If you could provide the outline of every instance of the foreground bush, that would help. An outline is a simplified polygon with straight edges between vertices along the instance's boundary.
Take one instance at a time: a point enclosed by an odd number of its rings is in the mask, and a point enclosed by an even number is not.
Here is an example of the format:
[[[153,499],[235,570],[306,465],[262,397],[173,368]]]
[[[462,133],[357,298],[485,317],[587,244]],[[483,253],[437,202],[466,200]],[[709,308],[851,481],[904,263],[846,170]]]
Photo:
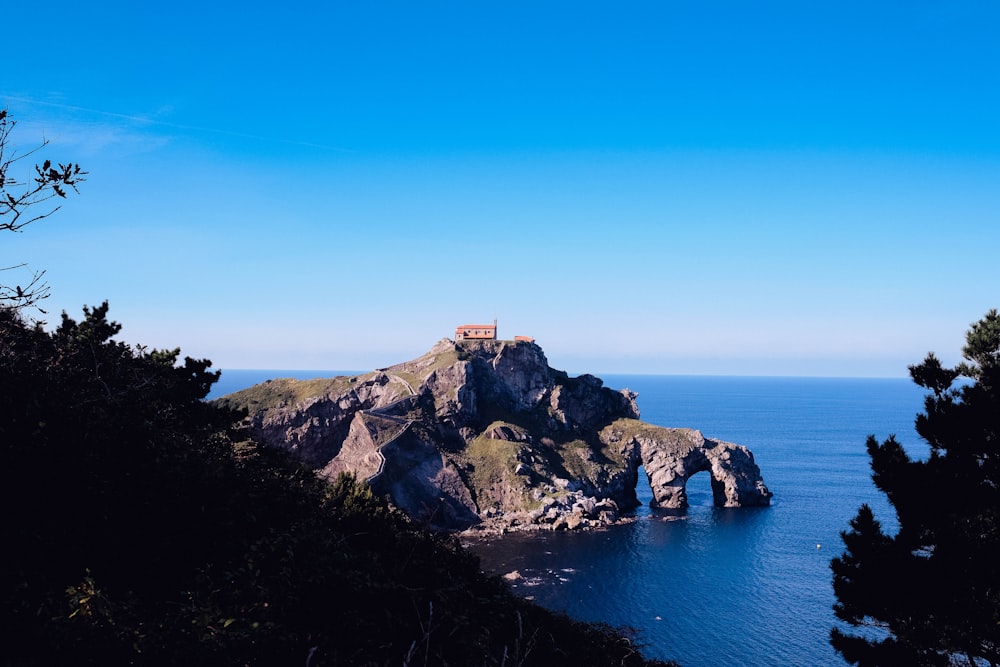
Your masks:
[[[53,333],[24,323],[14,311],[0,309],[0,510],[6,545],[0,579],[0,624],[6,637],[1,665],[35,664],[398,665],[648,665],[630,642],[608,628],[578,623],[513,597],[499,580],[481,574],[477,560],[449,538],[420,532],[349,476],[329,485],[273,451],[249,442],[230,430],[236,415],[203,401],[216,377],[207,361],[179,358],[178,351],[151,351],[112,340],[121,328],[108,320],[107,305],[85,311],[81,323],[66,317]]]

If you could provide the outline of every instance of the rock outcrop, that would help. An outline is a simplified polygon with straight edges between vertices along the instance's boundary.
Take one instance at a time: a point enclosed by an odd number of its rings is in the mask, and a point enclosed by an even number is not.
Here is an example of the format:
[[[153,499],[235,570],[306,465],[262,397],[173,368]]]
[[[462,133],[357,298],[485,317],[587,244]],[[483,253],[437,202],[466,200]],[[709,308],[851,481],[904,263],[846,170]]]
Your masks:
[[[716,506],[735,507],[769,504],[771,496],[748,448],[706,438],[695,430],[662,428],[641,422],[633,391],[604,388],[602,380],[588,374],[573,378],[550,367],[539,345],[522,341],[452,341],[444,339],[420,358],[360,376],[308,381],[273,380],[219,399],[224,404],[247,409],[246,427],[261,441],[289,450],[304,463],[330,477],[351,471],[416,520],[439,529],[464,529],[474,526],[510,529],[543,527],[572,529],[612,524],[638,504],[635,491],[640,464],[646,471],[658,507],[679,511],[687,507],[686,482],[694,473],[709,472]]]
[[[705,438],[699,430],[657,427],[642,423],[630,425],[617,422],[601,433],[601,438],[620,443],[625,433],[632,432],[627,446],[636,447],[654,496],[653,504],[664,509],[685,509],[688,505],[686,487],[687,479],[700,472],[710,472],[714,504],[719,507],[737,507],[769,505],[771,494],[764,484],[759,470],[749,449],[740,445]]]

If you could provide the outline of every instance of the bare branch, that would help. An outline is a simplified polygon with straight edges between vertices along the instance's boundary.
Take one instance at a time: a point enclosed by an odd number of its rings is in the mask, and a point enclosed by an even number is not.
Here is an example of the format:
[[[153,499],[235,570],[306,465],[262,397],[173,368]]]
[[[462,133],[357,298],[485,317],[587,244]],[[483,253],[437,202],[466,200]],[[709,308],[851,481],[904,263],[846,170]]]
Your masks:
[[[23,285],[16,285],[12,287],[7,285],[0,285],[0,309],[16,309],[28,306],[33,306],[43,313],[46,312],[36,304],[50,295],[50,287],[44,279],[45,270],[31,272],[30,279]],[[0,271],[5,271],[24,267],[27,265],[23,264],[15,267],[3,267]]]
[[[86,180],[86,174],[77,163],[54,164],[50,160],[34,165],[35,176],[28,181],[23,182],[11,175],[12,167],[35,154],[49,144],[44,136],[40,144],[20,154],[10,145],[10,135],[17,123],[9,115],[7,109],[0,109],[0,231],[18,232],[31,223],[48,217],[59,210],[60,206],[38,206],[56,197],[65,199],[69,190],[79,193],[78,184]],[[0,285],[0,309],[18,309],[35,305],[49,295],[49,285],[42,280],[45,271],[33,272],[27,287]],[[1,271],[24,267],[20,265],[1,269]]]

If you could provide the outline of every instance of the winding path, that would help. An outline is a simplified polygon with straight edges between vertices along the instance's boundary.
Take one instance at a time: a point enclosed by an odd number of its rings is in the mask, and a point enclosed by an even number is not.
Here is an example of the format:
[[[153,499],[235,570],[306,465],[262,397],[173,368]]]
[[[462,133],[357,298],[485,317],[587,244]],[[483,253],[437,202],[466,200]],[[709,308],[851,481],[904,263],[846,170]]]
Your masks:
[[[414,422],[412,419],[406,419],[393,414],[385,413],[401,402],[407,400],[415,395],[408,382],[394,375],[390,375],[391,378],[397,379],[405,385],[411,391],[411,396],[403,397],[385,406],[362,411],[362,414],[368,414],[383,419],[403,425],[395,435],[391,438],[375,449],[376,453],[379,458],[379,464],[376,472],[366,480],[370,487],[376,479],[381,476],[384,471],[386,460],[382,452],[383,448],[394,442],[407,432]]]

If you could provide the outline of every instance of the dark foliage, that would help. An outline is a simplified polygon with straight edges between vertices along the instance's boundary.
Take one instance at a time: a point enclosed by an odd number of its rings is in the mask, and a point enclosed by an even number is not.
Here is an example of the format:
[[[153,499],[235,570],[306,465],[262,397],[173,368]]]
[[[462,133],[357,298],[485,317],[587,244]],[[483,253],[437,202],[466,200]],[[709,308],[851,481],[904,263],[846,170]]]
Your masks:
[[[931,391],[915,424],[919,435],[931,446],[927,460],[913,460],[892,436],[881,444],[872,436],[866,445],[872,462],[873,480],[895,509],[899,524],[897,535],[887,535],[865,505],[843,535],[846,553],[832,561],[837,617],[862,630],[856,635],[834,629],[830,641],[848,661],[860,665],[905,665],[1000,664],[1000,439],[1000,317],[994,309],[971,327],[963,353],[967,361],[954,369],[944,368],[933,354],[909,370],[915,383]]]
[[[236,415],[202,400],[217,377],[206,361],[179,358],[178,351],[151,351],[114,341],[120,326],[108,320],[106,304],[86,312],[80,323],[65,316],[54,333],[26,324],[14,310],[0,310],[0,501],[4,533],[4,565],[0,572],[0,624],[5,638],[0,665],[96,664],[331,665],[649,665],[629,642],[610,629],[575,622],[514,598],[499,580],[481,574],[477,560],[450,538],[419,532],[349,476],[329,485],[276,452],[246,441],[229,429]]]

